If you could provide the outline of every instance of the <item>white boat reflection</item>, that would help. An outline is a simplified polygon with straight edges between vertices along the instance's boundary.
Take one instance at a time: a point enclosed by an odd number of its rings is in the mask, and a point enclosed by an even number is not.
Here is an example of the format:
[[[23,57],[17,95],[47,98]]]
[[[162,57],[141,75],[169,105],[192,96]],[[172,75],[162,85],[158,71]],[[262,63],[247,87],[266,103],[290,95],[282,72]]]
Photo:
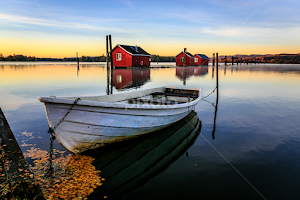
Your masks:
[[[201,130],[201,122],[199,120],[196,112],[192,111],[188,116],[176,123],[164,129],[137,138],[97,149],[87,151],[85,154],[95,157],[94,165],[96,166],[97,170],[101,170],[101,177],[105,178],[103,185],[97,188],[94,193],[89,196],[89,199],[101,199],[106,196],[111,199],[118,199],[129,192],[136,189],[164,170],[187,150],[194,142],[198,136]]]

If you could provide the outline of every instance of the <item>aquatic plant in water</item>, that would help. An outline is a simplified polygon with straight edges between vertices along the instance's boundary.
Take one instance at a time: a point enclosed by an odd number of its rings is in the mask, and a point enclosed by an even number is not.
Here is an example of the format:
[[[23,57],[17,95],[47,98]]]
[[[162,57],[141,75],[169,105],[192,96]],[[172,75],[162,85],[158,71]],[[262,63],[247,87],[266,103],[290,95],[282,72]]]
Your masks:
[[[100,177],[100,171],[95,169],[95,167],[91,163],[93,162],[94,158],[88,156],[71,154],[64,155],[65,151],[54,150],[54,157],[52,161],[52,165],[53,169],[52,173],[48,174],[49,165],[48,156],[48,152],[32,147],[24,156],[29,157],[33,160],[33,165],[31,165],[31,169],[34,174],[36,180],[35,183],[40,185],[42,189],[45,199],[87,199],[87,196],[93,192],[96,187],[101,186],[104,179]]]

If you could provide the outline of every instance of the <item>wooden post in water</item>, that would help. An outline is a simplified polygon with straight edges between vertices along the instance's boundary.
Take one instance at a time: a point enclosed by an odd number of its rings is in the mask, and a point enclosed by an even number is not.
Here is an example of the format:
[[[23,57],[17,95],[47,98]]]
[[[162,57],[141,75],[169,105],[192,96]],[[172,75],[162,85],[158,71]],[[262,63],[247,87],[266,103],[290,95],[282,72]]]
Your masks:
[[[232,57],[232,65],[234,65],[234,57]]]
[[[110,83],[110,78],[109,73],[110,75],[109,62],[109,51],[108,47],[109,49],[108,44],[108,35],[106,35],[106,55],[107,71],[107,89],[106,91],[108,96],[110,93],[109,85]]]
[[[238,66],[239,60],[239,59],[238,56],[236,62]]]
[[[111,35],[109,35],[109,40],[110,52],[110,56],[111,66],[111,70],[114,66],[113,65],[113,61],[112,48],[112,42]]]
[[[78,52],[76,52],[77,60],[77,65],[79,69],[79,63]]]
[[[216,53],[216,87],[218,91],[218,53]]]
[[[110,84],[111,88],[110,86],[110,94],[113,94],[113,68],[114,70],[113,61],[112,46],[112,42],[111,35],[109,35],[109,39],[110,53],[110,59],[111,63],[110,72],[111,73]]]
[[[213,53],[213,66],[215,66],[215,53]]]
[[[184,48],[184,65],[186,68],[187,64],[186,52],[186,48]]]
[[[24,175],[25,174],[30,172],[29,167],[17,142],[12,131],[11,130],[2,110],[0,109],[0,138],[1,150],[6,155],[5,158],[8,162],[6,162],[4,166],[6,174],[8,179],[13,182],[34,180],[29,177]]]
[[[227,56],[225,56],[225,62],[224,60],[225,63],[225,67],[227,64]]]

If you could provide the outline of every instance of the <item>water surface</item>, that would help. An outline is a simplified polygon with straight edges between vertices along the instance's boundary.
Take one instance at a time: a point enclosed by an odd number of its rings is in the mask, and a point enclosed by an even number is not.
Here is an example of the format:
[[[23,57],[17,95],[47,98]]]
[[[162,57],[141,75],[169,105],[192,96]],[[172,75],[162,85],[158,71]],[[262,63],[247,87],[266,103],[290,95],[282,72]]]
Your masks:
[[[199,103],[195,110],[202,125],[200,134],[189,143],[163,166],[153,165],[149,169],[159,169],[130,189],[124,192],[123,199],[295,199],[299,199],[300,193],[300,147],[300,89],[300,65],[262,65],[219,66],[219,96],[217,113],[215,109],[216,101],[216,92],[212,94]],[[23,152],[34,146],[48,151],[49,145],[48,125],[43,104],[38,101],[37,96],[82,96],[107,94],[107,81],[106,68],[100,65],[80,65],[79,70],[76,65],[22,65],[0,65],[0,104]],[[164,86],[173,86],[183,88],[203,88],[204,96],[209,95],[216,85],[216,69],[210,66],[206,67],[133,69],[115,69],[113,76],[113,93]],[[89,199],[99,199],[101,185]],[[56,140],[53,148],[65,150]],[[162,159],[168,159],[172,151],[163,155]],[[133,145],[146,142],[148,138],[142,139]],[[129,148],[130,144],[124,143],[122,148]],[[125,182],[121,188],[130,188]],[[104,180],[103,188],[107,187]]]

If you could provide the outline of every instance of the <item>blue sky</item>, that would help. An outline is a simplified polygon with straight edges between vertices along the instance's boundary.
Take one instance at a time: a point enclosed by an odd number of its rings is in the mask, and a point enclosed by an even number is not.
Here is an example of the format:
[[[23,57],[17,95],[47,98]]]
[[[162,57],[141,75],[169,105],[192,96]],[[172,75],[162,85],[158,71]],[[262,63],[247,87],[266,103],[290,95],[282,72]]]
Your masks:
[[[259,0],[245,1],[230,0],[226,1],[217,0],[205,1],[199,0],[177,1],[160,1],[156,0],[150,1],[124,0],[98,1],[76,1],[63,0],[59,1],[29,0],[20,0],[4,1],[0,0],[0,42],[4,45],[0,45],[0,53],[7,54],[28,54],[45,57],[54,56],[58,57],[71,56],[77,51],[82,55],[88,55],[93,56],[105,54],[105,35],[111,34],[113,39],[113,45],[120,44],[139,45],[152,54],[167,55],[175,55],[185,47],[192,53],[204,53],[210,55],[214,52],[218,51],[220,55],[241,54],[300,53],[298,47],[300,43],[299,31],[300,13],[300,1]]]

